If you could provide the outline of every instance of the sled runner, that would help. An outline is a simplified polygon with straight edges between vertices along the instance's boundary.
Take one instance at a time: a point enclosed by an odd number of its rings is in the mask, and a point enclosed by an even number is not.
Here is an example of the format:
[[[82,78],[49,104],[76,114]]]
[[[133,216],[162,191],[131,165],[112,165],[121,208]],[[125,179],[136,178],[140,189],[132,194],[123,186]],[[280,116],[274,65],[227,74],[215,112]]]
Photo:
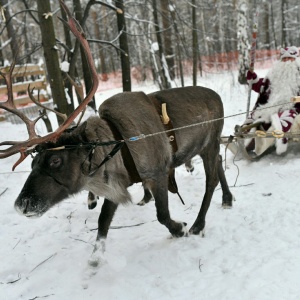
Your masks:
[[[248,125],[241,126],[236,124],[234,133],[231,137],[222,138],[222,143],[226,145],[231,152],[236,155],[240,155],[244,158],[250,161],[257,161],[261,158],[275,151],[276,149],[275,142],[276,144],[276,139],[286,139],[287,144],[298,143],[300,142],[300,114],[295,119],[292,127],[289,132],[284,132],[279,130],[275,130],[272,126],[267,130],[264,130],[262,122],[255,123]],[[255,141],[256,144],[257,154],[254,150],[253,145],[250,144]]]

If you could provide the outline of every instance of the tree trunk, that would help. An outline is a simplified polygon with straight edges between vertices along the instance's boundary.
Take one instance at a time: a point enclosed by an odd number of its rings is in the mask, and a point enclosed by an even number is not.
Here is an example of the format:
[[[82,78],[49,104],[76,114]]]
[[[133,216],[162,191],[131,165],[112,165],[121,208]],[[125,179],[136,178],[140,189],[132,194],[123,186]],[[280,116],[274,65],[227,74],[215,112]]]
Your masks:
[[[4,66],[4,58],[2,48],[1,39],[0,41],[0,67]]]
[[[30,53],[29,54],[28,49],[30,49],[30,43],[31,33],[29,30],[30,34],[30,37],[28,37],[28,26],[25,25],[29,22],[27,21],[27,17],[26,13],[23,17],[22,22],[24,25],[22,29],[22,31],[21,35],[23,36],[24,42],[23,41],[24,47],[23,45],[24,51],[24,63],[28,64],[32,63],[32,61]],[[16,36],[16,33],[15,34]],[[26,95],[26,92],[25,93]]]
[[[265,31],[265,39],[264,44],[266,49],[270,50],[270,37],[269,20],[269,5],[271,5],[270,3],[266,2],[264,4],[264,11],[263,20]]]
[[[118,30],[119,34],[122,30],[123,31],[120,36],[119,39],[120,47],[125,53],[121,52],[121,61],[122,75],[123,91],[131,91],[131,72],[130,68],[129,51],[127,38],[126,27],[125,19],[124,14],[124,7],[123,0],[116,0],[115,2],[115,6],[120,9],[123,13],[117,13],[117,20]]]
[[[62,113],[69,114],[68,108],[68,104],[66,99],[62,77],[60,67],[58,53],[56,46],[55,34],[54,29],[52,16],[48,15],[51,11],[50,2],[49,0],[37,0],[38,14],[42,38],[42,42],[48,77],[52,94],[53,99],[58,111]],[[58,118],[58,122],[61,123],[62,122],[61,118]]]
[[[192,22],[193,26],[192,31],[192,36],[193,42],[192,40],[193,48],[193,86],[197,86],[197,73],[198,67],[197,69],[198,61],[198,38],[197,31],[196,12],[196,5],[195,1],[197,0],[192,0]]]
[[[171,16],[173,21],[175,34],[176,34],[176,38],[177,52],[178,58],[177,62],[179,66],[179,70],[181,83],[181,86],[184,87],[184,78],[182,62],[182,57],[180,43],[181,45],[180,35],[175,14],[175,9],[176,8],[172,7],[171,12]]]
[[[73,52],[70,51],[74,48],[73,47],[71,39],[70,30],[65,26],[63,26],[65,39],[65,43],[69,52],[67,49],[66,59],[69,64],[70,62],[69,71],[69,76],[73,79],[75,79],[76,75],[76,70],[75,61],[73,62],[74,66],[70,65],[72,64],[72,58]],[[71,101],[72,105],[69,109],[70,110],[74,110],[75,106],[74,107],[73,87],[72,83],[70,81],[64,73],[63,78],[64,76],[65,87],[67,90],[68,95]],[[61,15],[62,15],[62,19],[67,21],[66,13],[65,12],[61,5],[60,7]]]
[[[200,22],[202,30],[203,41],[205,52],[204,56],[205,55],[210,56],[210,49],[207,40],[206,26],[205,19],[204,11],[203,7],[200,11]],[[203,0],[201,1],[202,3],[200,4],[204,5]]]
[[[249,43],[247,30],[248,28],[247,18],[248,12],[247,0],[239,0],[237,6],[238,16],[237,27],[238,37],[237,35],[238,43],[238,53],[239,51],[238,57],[239,69],[238,80],[240,84],[247,84],[246,74],[246,70],[249,63]]]
[[[85,53],[81,45],[80,48],[81,58],[83,75],[85,86],[85,91],[87,95],[93,85],[92,79],[89,68]],[[73,0],[74,7],[75,17],[80,24],[84,27],[83,20],[83,15],[80,0]],[[93,97],[91,101],[87,104],[95,111],[96,111],[95,97]]]
[[[141,39],[137,39],[136,51],[137,53],[137,62],[139,67],[137,70],[137,78],[136,76],[137,81],[145,81],[147,77],[147,68],[143,67],[148,65],[147,59],[146,58],[143,54],[143,45],[147,43],[144,37],[141,37]],[[132,31],[137,37],[138,35],[138,28],[137,26],[133,26]]]
[[[8,0],[0,0],[0,3],[3,8],[4,6],[3,12],[4,12],[6,31],[7,29],[8,39],[12,40],[11,41],[10,43],[11,53],[11,60],[16,59],[18,55],[18,49],[20,45],[18,45],[18,42],[16,38],[17,35],[14,28],[10,13],[8,2]]]
[[[271,22],[272,30],[273,34],[274,44],[273,46],[276,50],[277,46],[277,42],[276,35],[275,25],[274,16],[273,5],[271,1],[270,6]]]
[[[300,22],[300,5],[298,5],[297,12],[297,24],[299,24]],[[297,40],[300,41],[300,32],[298,29],[297,32]]]
[[[286,25],[285,14],[286,0],[282,0],[281,3],[281,18],[282,22],[281,29],[282,34],[281,35],[281,45],[282,47],[286,47],[287,46],[286,41]]]
[[[225,51],[225,39],[224,26],[225,28],[224,21],[223,0],[219,0],[219,3],[217,8],[218,14],[218,38],[220,46],[220,49],[221,55],[224,55]]]
[[[167,78],[166,69],[164,66],[164,56],[163,45],[161,35],[158,18],[157,5],[156,0],[153,0],[152,3],[153,10],[154,26],[156,33],[157,42],[158,46],[158,51],[160,59],[159,74],[160,79],[161,83],[161,89],[167,89],[171,88],[171,84],[169,83]]]
[[[108,80],[107,69],[104,53],[104,48],[103,48],[100,43],[98,46],[97,44],[100,63],[100,68],[101,80],[106,81]],[[95,10],[91,12],[93,20],[94,26],[94,31],[95,37],[97,40],[101,40],[101,36],[99,28],[99,25],[97,21],[97,13]],[[104,23],[106,23],[106,17],[104,20]],[[105,6],[101,9],[105,10]],[[104,28],[108,25],[104,24]]]
[[[163,28],[164,44],[164,48],[167,65],[169,72],[171,81],[172,79],[173,81],[175,77],[174,66],[175,68],[174,52],[172,42],[172,32],[171,27],[172,29],[170,18],[169,0],[161,0],[162,21]]]

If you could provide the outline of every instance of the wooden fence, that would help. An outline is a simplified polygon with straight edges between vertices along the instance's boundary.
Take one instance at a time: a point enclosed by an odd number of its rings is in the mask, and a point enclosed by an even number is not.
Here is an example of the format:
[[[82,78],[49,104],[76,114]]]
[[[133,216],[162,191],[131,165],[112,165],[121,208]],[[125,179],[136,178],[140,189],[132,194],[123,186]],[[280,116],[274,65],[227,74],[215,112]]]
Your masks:
[[[30,90],[34,89],[35,93],[39,90],[39,101],[44,105],[48,107],[53,107],[53,102],[49,100],[49,95],[47,91],[46,73],[44,69],[38,65],[30,64],[25,65],[16,65],[13,71],[12,78],[13,84],[14,102],[17,108],[27,115],[30,118],[35,118],[38,114],[40,108],[32,102],[27,92],[28,87],[30,84]],[[9,112],[5,111],[0,112],[0,119],[9,121],[15,124],[23,123],[21,119],[15,115]],[[0,101],[7,101],[7,88],[3,79],[0,79]],[[9,69],[9,67],[1,67],[0,70],[2,72],[7,72]]]

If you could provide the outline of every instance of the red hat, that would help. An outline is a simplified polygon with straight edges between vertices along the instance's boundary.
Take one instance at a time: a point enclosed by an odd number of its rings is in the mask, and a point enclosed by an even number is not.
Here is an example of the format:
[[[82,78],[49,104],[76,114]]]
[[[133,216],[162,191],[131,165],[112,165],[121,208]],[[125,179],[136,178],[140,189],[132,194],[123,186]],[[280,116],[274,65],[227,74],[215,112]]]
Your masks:
[[[293,58],[297,58],[299,55],[299,51],[297,47],[293,46],[290,46],[292,47],[281,48],[280,53],[281,57],[280,55],[280,60],[282,60],[282,58],[289,57]]]

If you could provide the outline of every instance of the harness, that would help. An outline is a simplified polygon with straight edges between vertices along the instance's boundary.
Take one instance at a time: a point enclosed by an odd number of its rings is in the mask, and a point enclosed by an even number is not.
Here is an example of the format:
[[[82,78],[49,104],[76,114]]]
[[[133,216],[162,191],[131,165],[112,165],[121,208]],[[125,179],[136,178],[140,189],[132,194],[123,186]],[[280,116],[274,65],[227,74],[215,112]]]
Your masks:
[[[136,183],[142,181],[128,147],[126,143],[125,143],[121,134],[110,120],[106,120],[113,134],[116,141],[122,141],[122,145],[119,147],[116,145],[112,151],[106,157],[97,168],[99,168],[106,162],[110,159],[120,150],[125,167],[130,177],[132,183]],[[149,95],[147,96],[152,102],[157,112],[161,117],[162,122],[172,148],[172,152],[174,155],[178,148],[175,136],[175,132],[173,130],[173,125],[170,119],[167,114],[166,106],[162,99]],[[175,178],[175,169],[171,168],[169,171],[168,180],[168,189],[170,192],[178,195],[182,203],[184,204],[184,202],[180,194],[179,195],[177,184]]]
[[[173,155],[177,152],[178,148],[178,146],[176,140],[175,133],[173,130],[174,128],[172,122],[167,113],[167,110],[166,103],[164,103],[164,100],[157,96],[155,97],[151,95],[148,95],[148,96],[154,105],[155,108],[157,112],[161,117],[162,122],[169,140],[172,150]],[[170,192],[178,195],[182,203],[182,204],[186,205],[185,204],[181,196],[178,191],[178,187],[175,178],[175,170],[176,169],[172,168],[169,170],[168,183],[168,189]]]
[[[121,134],[112,122],[106,119],[106,121],[112,132],[115,140],[106,142],[92,142],[82,143],[75,145],[65,145],[47,149],[52,151],[59,150],[79,148],[89,148],[88,153],[81,165],[82,173],[87,176],[92,176],[107,162],[112,158],[121,150],[121,153],[124,165],[130,177],[131,183],[136,183],[142,181],[131,154],[130,151]],[[153,104],[157,113],[161,116],[162,123],[171,146],[173,155],[175,154],[178,148],[172,123],[167,114],[166,104],[160,98],[149,95],[149,98]],[[105,156],[101,163],[92,168],[92,161],[96,148],[100,146],[108,146],[110,145],[114,145],[113,149]],[[175,178],[175,169],[171,168],[169,171],[168,180],[168,190],[173,193],[177,193],[183,204],[184,202],[178,191],[178,189]],[[87,170],[83,167],[86,162],[89,162]],[[67,130],[69,132],[75,129],[76,127]],[[40,152],[37,148],[36,150],[31,152]]]
[[[174,128],[172,122],[167,113],[167,109],[166,104],[163,99],[160,99],[160,97],[155,97],[151,95],[147,95],[152,102],[157,112],[161,117],[162,122],[163,124],[170,143],[172,147],[173,153],[174,154],[178,150],[177,141],[176,143],[175,133],[173,130]]]

